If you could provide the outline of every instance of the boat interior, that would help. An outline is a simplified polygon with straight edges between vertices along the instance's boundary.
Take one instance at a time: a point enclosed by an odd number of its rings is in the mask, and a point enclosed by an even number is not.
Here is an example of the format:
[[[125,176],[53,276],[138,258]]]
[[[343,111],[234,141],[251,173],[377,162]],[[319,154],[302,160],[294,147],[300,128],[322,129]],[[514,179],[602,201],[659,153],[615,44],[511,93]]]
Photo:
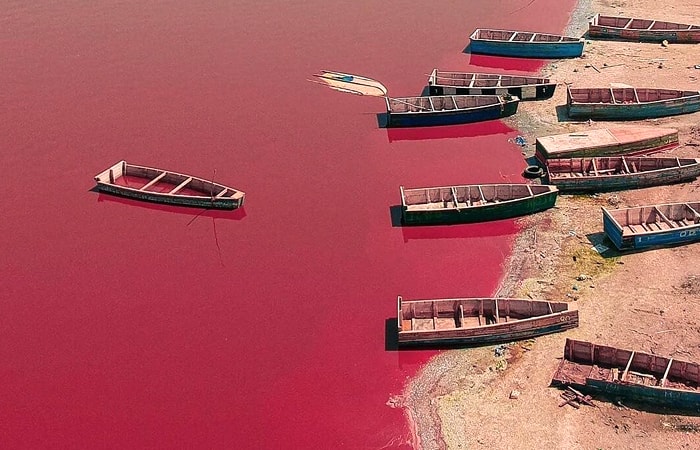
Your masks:
[[[387,98],[390,113],[413,113],[458,110],[495,105],[500,105],[503,101],[502,97],[494,95],[485,95],[481,96],[467,95],[448,95],[444,96],[428,96],[416,97],[394,98]]]
[[[632,351],[597,345],[581,341],[567,340],[564,353],[564,358],[554,378],[559,381],[570,383],[585,384],[587,379],[591,379],[617,383],[626,383],[663,388],[671,388],[683,390],[698,391],[700,386],[700,365],[693,363]]]
[[[700,26],[675,23],[669,22],[644,19],[622,17],[606,16],[597,16],[592,23],[595,25],[634,30],[651,30],[700,30]]]
[[[596,158],[560,158],[547,160],[547,170],[551,179],[579,178],[631,174],[656,170],[676,168],[698,164],[698,160],[687,158],[683,159],[671,157],[600,157]]]
[[[472,35],[472,39],[492,41],[517,42],[534,42],[538,43],[557,42],[580,42],[579,38],[564,36],[530,32],[509,31],[503,30],[477,29]]]
[[[550,79],[532,77],[503,75],[497,74],[470,73],[434,71],[430,77],[430,84],[437,86],[472,87],[478,88],[499,87],[506,87],[547,84],[550,83]]]
[[[458,209],[503,202],[525,198],[552,192],[553,188],[547,185],[525,184],[481,185],[475,185],[406,189],[402,191],[403,204],[409,211],[454,208]]]
[[[214,198],[225,198],[234,196],[239,192],[216,183],[185,175],[147,167],[131,165],[123,162],[105,172],[105,179],[100,181],[106,183],[130,188],[135,190],[170,195],[187,195],[210,196]]]
[[[700,96],[700,91],[687,91],[663,89],[642,88],[569,88],[569,102],[574,103],[633,104],[645,103]]]
[[[398,301],[398,323],[401,331],[438,330],[461,328],[476,328],[484,326],[505,323],[567,311],[568,307],[567,303],[501,298],[487,298],[420,300],[404,301],[399,296]]]
[[[685,227],[700,224],[700,202],[682,203],[659,205],[655,205],[632,208],[612,210],[606,210],[607,212],[622,229],[623,235],[638,234],[638,233],[663,231],[675,228]]]

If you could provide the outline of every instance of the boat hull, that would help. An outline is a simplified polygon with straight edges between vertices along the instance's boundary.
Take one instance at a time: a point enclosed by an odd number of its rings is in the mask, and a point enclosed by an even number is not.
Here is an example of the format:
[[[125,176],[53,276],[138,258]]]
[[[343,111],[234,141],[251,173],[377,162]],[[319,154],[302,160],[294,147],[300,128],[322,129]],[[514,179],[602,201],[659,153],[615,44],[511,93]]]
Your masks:
[[[700,43],[700,26],[648,20],[596,15],[589,24],[588,35],[592,38],[625,41],[662,43],[664,40],[670,43]]]
[[[644,226],[637,224],[631,225],[639,231],[630,232],[627,225],[621,224],[613,217],[614,211],[628,211],[626,210],[608,210],[603,207],[603,230],[605,234],[618,250],[623,250],[643,249],[653,247],[686,244],[700,241],[700,216],[692,217],[687,217],[688,226],[678,223],[674,226],[669,228],[654,225],[652,222]],[[669,204],[667,205],[657,205],[661,207],[680,208],[685,204]],[[636,215],[638,208],[628,208]],[[645,208],[654,208],[654,204]]]
[[[232,199],[213,199],[205,197],[179,196],[171,196],[150,192],[144,192],[127,189],[123,189],[117,186],[99,183],[96,188],[101,192],[142,201],[177,206],[192,207],[210,209],[232,210],[243,206],[243,199],[238,200]]]
[[[622,398],[640,403],[651,403],[654,407],[663,406],[679,410],[700,412],[700,392],[697,388],[700,371],[698,364],[655,355],[567,339],[564,349],[564,356],[552,379],[552,386],[561,387],[571,386],[585,392],[615,399]]]
[[[459,87],[451,86],[429,85],[429,91],[430,95],[501,95],[508,94],[516,96],[522,101],[533,100],[542,100],[551,98],[555,91],[556,83],[542,85],[528,86],[504,87],[486,87],[482,88],[470,87]]]
[[[647,102],[631,103],[621,102],[617,103],[577,102],[572,99],[572,92],[570,89],[567,93],[567,111],[570,118],[582,120],[638,120],[693,113],[700,110],[700,91],[693,95],[670,99]]]
[[[517,100],[509,100],[503,103],[486,106],[467,109],[461,109],[441,111],[387,112],[387,127],[422,127],[435,126],[454,125],[485,121],[498,119],[510,116],[516,113],[519,101]]]
[[[412,210],[404,204],[402,208],[402,219],[404,225],[443,225],[480,222],[507,219],[537,213],[548,209],[554,206],[558,193],[556,189],[545,193],[513,200],[496,203],[488,203],[480,205],[459,208],[455,207],[448,207],[436,209],[426,209]]]
[[[398,307],[398,344],[403,347],[418,346],[466,346],[483,345],[521,340],[563,331],[577,327],[579,323],[578,310],[568,310],[568,304],[561,302],[550,302],[538,300],[510,299],[506,298],[418,300],[404,301],[399,296]]]
[[[700,166],[698,162],[681,166],[645,171],[604,175],[592,175],[564,177],[558,177],[553,171],[553,165],[560,161],[549,159],[547,167],[547,184],[555,185],[561,193],[572,194],[580,194],[635,189],[683,182],[693,180],[700,175]],[[635,158],[627,161],[628,166],[634,164]],[[597,163],[597,167],[605,168],[606,164]],[[668,158],[672,161],[677,161],[676,158]],[[566,161],[568,164],[573,161]]]
[[[551,59],[573,58],[582,56],[584,45],[584,41],[572,42],[542,43],[518,42],[490,41],[478,40],[472,39],[470,45],[469,49],[471,53],[510,57]]]
[[[679,142],[678,132],[676,129],[653,127],[623,127],[617,128],[591,130],[537,138],[535,157],[544,163],[551,158],[592,157],[626,155],[646,154],[677,146]]]

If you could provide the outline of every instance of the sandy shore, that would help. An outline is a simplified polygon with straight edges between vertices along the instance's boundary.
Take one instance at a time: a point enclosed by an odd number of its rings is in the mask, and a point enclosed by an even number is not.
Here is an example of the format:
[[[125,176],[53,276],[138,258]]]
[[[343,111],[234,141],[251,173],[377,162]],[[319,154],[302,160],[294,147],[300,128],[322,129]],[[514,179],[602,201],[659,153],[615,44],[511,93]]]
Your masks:
[[[580,312],[581,326],[573,331],[510,345],[504,354],[497,356],[494,347],[446,351],[433,358],[406,387],[402,403],[414,430],[414,447],[423,449],[504,448],[560,448],[564,449],[627,448],[663,449],[672,448],[700,448],[700,418],[647,412],[608,402],[596,401],[597,407],[560,408],[560,390],[549,387],[567,336],[699,362],[700,358],[700,244],[628,254],[608,253],[603,257],[591,248],[603,240],[600,207],[634,205],[700,199],[700,181],[690,183],[592,196],[561,196],[552,210],[522,219],[523,230],[513,244],[513,255],[504,267],[504,277],[497,295],[538,298],[575,302]],[[583,58],[552,62],[542,72],[560,83],[554,97],[548,101],[522,103],[512,122],[529,143],[520,150],[526,160],[532,156],[536,137],[607,125],[562,121],[555,107],[565,104],[565,83],[587,88],[621,82],[638,87],[663,87],[700,90],[700,45],[667,45],[587,40]],[[581,0],[565,33],[576,37],[585,34],[589,18],[595,13],[658,19],[684,23],[698,23],[700,3],[682,0],[670,5],[644,0],[634,2]],[[667,152],[676,156],[700,157],[700,113],[643,122],[647,124],[678,128],[682,146]],[[519,391],[518,399],[509,398],[512,391]]]

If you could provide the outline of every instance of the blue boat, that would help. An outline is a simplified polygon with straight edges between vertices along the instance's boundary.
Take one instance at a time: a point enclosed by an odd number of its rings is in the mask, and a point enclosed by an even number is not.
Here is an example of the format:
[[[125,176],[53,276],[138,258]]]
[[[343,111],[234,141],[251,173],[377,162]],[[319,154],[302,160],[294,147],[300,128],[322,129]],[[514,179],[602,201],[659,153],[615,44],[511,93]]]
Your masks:
[[[687,202],[639,206],[630,208],[610,210],[602,207],[604,232],[607,236],[619,250],[638,249],[658,246],[690,243],[700,240],[700,202]]]
[[[567,87],[567,110],[570,118],[589,120],[637,120],[692,113],[700,110],[700,91],[691,91],[649,88],[619,87],[591,88],[575,88]]]
[[[385,97],[387,106],[387,127],[415,127],[463,124],[503,118],[515,114],[519,103],[519,98],[508,94],[501,95],[447,95],[443,96],[395,97]]]
[[[485,29],[476,29],[470,37],[471,41],[469,50],[473,53],[513,57],[553,59],[581,57],[584,46],[584,39],[580,38],[534,32]]]

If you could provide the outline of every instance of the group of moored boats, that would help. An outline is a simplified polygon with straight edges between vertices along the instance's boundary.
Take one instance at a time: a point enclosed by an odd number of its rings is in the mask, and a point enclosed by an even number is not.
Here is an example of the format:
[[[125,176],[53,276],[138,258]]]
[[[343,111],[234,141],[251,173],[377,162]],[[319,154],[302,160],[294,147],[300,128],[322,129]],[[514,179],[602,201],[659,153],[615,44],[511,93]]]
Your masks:
[[[521,216],[552,208],[559,193],[587,193],[629,189],[689,181],[700,175],[700,159],[652,156],[642,156],[679,145],[677,129],[626,126],[592,130],[537,138],[535,154],[543,169],[524,173],[532,178],[543,177],[545,184],[525,183],[462,185],[400,189],[404,225],[431,225],[480,222]],[[451,72],[434,69],[428,79],[428,96],[390,97],[385,86],[372,78],[324,70],[313,80],[341,92],[384,97],[387,108],[387,127],[411,127],[460,124],[502,118],[516,113],[519,101],[551,99],[557,84],[546,78],[482,73]],[[408,300],[398,297],[397,332],[399,346],[481,345],[526,339],[578,327],[578,310],[569,308],[569,303],[517,298],[463,298]],[[553,378],[553,384],[575,387],[597,393],[610,393],[700,411],[700,365],[659,356],[567,339],[561,364]],[[172,205],[231,210],[244,206],[245,193],[211,180],[121,161],[94,177],[99,191],[134,199]],[[627,88],[599,88],[579,89],[567,87],[567,112],[573,118],[607,120],[630,120],[700,111],[700,91]],[[700,240],[700,202],[685,202],[610,210],[603,208],[604,233],[621,250]],[[538,58],[561,58],[582,56],[585,39],[531,32],[478,29],[471,36],[471,52],[496,55]],[[589,25],[589,37],[656,42],[700,43],[700,26],[657,21],[596,15]]]

